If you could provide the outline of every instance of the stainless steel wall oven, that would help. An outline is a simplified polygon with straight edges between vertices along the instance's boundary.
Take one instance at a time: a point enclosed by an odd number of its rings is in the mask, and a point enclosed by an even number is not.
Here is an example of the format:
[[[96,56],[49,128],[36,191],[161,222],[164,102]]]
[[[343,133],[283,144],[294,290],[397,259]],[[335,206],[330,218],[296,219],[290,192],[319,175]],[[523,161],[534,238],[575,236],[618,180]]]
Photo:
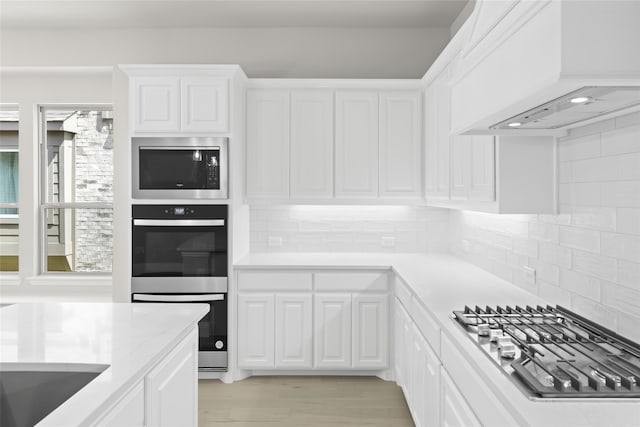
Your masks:
[[[209,303],[211,312],[199,322],[199,369],[204,370],[225,371],[227,367],[227,333],[228,241],[227,225],[228,207],[223,205],[133,205],[132,210],[132,278],[131,285],[133,302],[196,303]]]

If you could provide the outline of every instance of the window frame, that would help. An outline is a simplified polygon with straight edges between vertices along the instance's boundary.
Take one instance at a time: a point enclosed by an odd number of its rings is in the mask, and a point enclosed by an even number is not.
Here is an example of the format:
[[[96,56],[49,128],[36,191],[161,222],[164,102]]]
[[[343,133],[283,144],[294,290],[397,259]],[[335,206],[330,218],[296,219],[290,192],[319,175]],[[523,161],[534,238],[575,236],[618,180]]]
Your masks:
[[[0,209],[17,209],[18,213],[14,214],[4,214],[0,213],[0,224],[19,224],[19,200],[20,193],[18,188],[18,199],[15,203],[0,202]],[[15,148],[4,147],[0,147],[0,152],[14,152],[18,154],[18,160],[20,156],[19,146]],[[19,174],[19,167],[18,172]]]
[[[37,114],[38,118],[38,162],[39,178],[38,193],[39,207],[38,211],[39,221],[39,272],[41,276],[46,275],[59,276],[57,275],[79,276],[84,275],[98,277],[112,276],[112,271],[48,271],[48,230],[49,219],[47,215],[47,209],[109,209],[113,212],[113,199],[110,203],[98,202],[53,202],[48,199],[49,185],[47,125],[47,111],[65,111],[69,110],[80,111],[94,110],[99,111],[113,111],[113,104],[88,104],[80,103],[64,104],[38,104]],[[73,157],[75,162],[75,146]]]

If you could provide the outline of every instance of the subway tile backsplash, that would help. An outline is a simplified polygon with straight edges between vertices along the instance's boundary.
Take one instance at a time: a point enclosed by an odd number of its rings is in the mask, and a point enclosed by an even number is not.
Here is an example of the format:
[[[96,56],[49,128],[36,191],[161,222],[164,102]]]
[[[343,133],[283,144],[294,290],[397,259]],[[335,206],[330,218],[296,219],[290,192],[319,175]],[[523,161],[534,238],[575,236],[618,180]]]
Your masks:
[[[448,230],[449,210],[417,206],[388,206],[295,205],[291,206],[251,206],[251,252],[409,252],[448,251],[450,243]]]
[[[496,215],[459,211],[450,211],[450,225],[452,232],[452,251],[459,256],[557,304],[565,305],[590,318],[606,325],[622,334],[640,341],[640,112],[577,129],[559,141],[559,193],[560,213],[556,215]],[[536,284],[532,285],[523,281],[522,266],[536,268]],[[511,231],[524,229],[529,233],[525,236]],[[505,251],[504,261],[495,255]]]

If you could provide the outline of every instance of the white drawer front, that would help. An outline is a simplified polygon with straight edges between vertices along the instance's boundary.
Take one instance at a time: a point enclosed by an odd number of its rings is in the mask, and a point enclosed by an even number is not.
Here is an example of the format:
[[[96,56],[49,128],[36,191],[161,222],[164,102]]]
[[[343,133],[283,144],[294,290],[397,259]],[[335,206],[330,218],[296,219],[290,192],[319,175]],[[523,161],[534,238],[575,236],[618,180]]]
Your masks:
[[[407,311],[411,314],[412,293],[407,285],[396,275],[394,278],[394,282],[395,294]]]
[[[411,308],[411,316],[422,334],[426,339],[432,350],[439,356],[440,354],[440,329],[437,321],[433,318],[416,298],[414,297]]]
[[[386,292],[388,289],[388,276],[386,272],[341,272],[337,273],[316,273],[314,279],[316,291],[346,291],[365,292],[369,291],[376,292]]]
[[[240,272],[238,275],[238,291],[278,291],[282,290],[287,291],[303,291],[312,289],[312,274],[305,272]]]

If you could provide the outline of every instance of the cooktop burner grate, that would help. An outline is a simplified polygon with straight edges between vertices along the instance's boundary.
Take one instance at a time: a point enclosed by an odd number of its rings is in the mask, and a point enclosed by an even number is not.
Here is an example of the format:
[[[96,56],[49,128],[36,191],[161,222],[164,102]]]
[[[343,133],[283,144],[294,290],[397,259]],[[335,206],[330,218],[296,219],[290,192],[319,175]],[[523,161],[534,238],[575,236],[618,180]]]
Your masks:
[[[545,398],[586,397],[606,398],[613,397],[635,398],[640,397],[640,345],[562,307],[500,306],[483,308],[466,306],[463,311],[453,311],[454,318],[487,354],[513,378],[518,380],[535,396]]]

